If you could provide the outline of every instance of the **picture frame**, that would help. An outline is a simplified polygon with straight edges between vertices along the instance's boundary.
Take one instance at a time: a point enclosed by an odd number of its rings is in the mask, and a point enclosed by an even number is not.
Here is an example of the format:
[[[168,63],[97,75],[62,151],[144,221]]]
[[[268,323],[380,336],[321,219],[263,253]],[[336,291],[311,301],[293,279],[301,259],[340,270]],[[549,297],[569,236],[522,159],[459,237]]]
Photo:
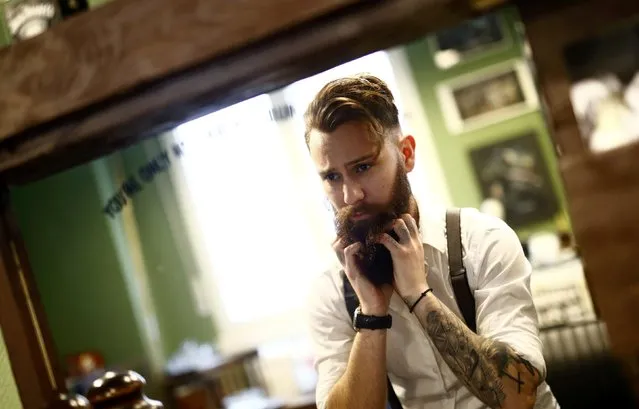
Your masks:
[[[472,149],[469,154],[473,170],[482,195],[482,200],[492,199],[500,202],[504,210],[504,216],[506,223],[514,229],[526,227],[532,224],[546,221],[554,217],[559,210],[559,203],[546,161],[541,148],[537,131],[531,130]]]
[[[442,82],[436,85],[436,92],[447,129],[452,134],[459,134],[484,127],[534,111],[539,108],[539,101],[533,77],[529,67],[521,58],[498,64]]]
[[[505,19],[501,13],[489,13],[464,22],[455,26],[441,30],[427,37],[427,43],[432,53],[435,66],[441,70],[447,70],[453,67],[488,56],[507,49],[513,45],[513,39]]]

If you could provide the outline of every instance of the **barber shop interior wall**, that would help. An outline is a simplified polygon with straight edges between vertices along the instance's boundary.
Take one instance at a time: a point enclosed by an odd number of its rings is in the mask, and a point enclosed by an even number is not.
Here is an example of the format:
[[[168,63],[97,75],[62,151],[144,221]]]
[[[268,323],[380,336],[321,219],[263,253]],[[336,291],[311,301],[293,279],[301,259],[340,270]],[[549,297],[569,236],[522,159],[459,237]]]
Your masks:
[[[199,269],[194,257],[191,240],[186,230],[178,204],[173,183],[167,171],[154,174],[151,183],[147,183],[142,191],[135,196],[132,206],[141,240],[141,245],[149,275],[149,280],[162,336],[165,354],[173,354],[186,338],[200,342],[212,342],[216,335],[210,309],[202,300],[197,298],[199,288],[194,287],[198,281]],[[121,153],[126,176],[137,174],[142,166],[162,154],[165,149],[157,139],[151,139]]]
[[[207,312],[202,312],[192,294],[188,277],[193,269],[189,257],[177,243],[180,239],[179,225],[168,226],[172,216],[170,198],[160,198],[160,188],[170,192],[170,186],[160,187],[169,182],[158,175],[123,211],[112,218],[103,212],[105,204],[118,190],[124,177],[134,173],[147,161],[144,146],[140,145],[40,181],[14,189],[12,193],[14,208],[23,234],[37,284],[60,357],[88,350],[97,350],[105,356],[107,364],[148,371],[155,366],[155,371],[160,370],[166,358],[175,352],[183,341],[187,339],[211,343],[215,337],[213,323]]]
[[[32,269],[59,355],[63,360],[66,355],[93,349],[102,353],[108,363],[139,366],[143,360],[143,348],[138,328],[134,319],[133,306],[126,290],[126,284],[106,222],[93,173],[89,166],[82,166],[23,187],[15,188],[12,192],[12,201],[25,242]]]
[[[515,59],[525,59],[524,44],[519,25],[520,19],[517,10],[513,7],[500,12],[506,27],[505,33],[512,40],[509,46],[444,70],[436,66],[433,56],[433,44],[426,38],[407,45],[406,50],[432,131],[434,144],[437,150],[453,203],[458,206],[479,207],[482,200],[480,188],[476,180],[469,155],[471,149],[506,139],[531,130],[536,132],[552,181],[555,192],[560,204],[559,218],[565,217],[565,202],[558,172],[553,148],[543,115],[540,109],[459,134],[452,134],[447,127],[436,89],[438,84],[501,63]],[[525,236],[529,230],[552,228],[555,221],[551,219],[544,223],[519,230],[519,234]]]

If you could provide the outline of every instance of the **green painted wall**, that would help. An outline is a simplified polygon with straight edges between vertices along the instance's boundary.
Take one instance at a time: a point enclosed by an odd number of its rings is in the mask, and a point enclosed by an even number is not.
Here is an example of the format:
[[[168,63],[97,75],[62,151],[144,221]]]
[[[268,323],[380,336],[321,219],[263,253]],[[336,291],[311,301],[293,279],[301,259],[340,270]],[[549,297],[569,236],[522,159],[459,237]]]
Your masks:
[[[174,353],[186,338],[203,342],[211,342],[215,336],[212,317],[199,315],[188,277],[196,272],[197,268],[186,228],[180,216],[180,211],[171,179],[167,171],[155,176],[152,182],[144,185],[144,189],[135,196],[133,206],[145,260],[161,333],[163,347],[166,355]],[[135,175],[140,167],[163,150],[157,139],[152,139],[122,152],[127,175]]]
[[[433,135],[434,141],[454,204],[458,206],[478,207],[482,202],[481,190],[475,178],[469,154],[471,149],[511,137],[531,129],[537,130],[541,147],[546,159],[561,209],[565,209],[565,201],[552,144],[543,115],[540,111],[531,112],[496,124],[458,135],[451,135],[446,126],[435,88],[438,83],[502,62],[523,56],[523,44],[515,26],[520,21],[515,8],[502,12],[506,22],[507,32],[511,39],[511,46],[485,56],[453,67],[447,70],[441,70],[436,66],[432,57],[432,43],[426,38],[408,44],[406,48],[410,64],[413,70]],[[552,223],[543,223],[517,232],[524,237],[532,230],[554,227]],[[558,212],[561,219],[564,211]]]
[[[0,9],[0,48],[10,43],[10,35],[7,28],[4,17],[4,10],[1,6]]]
[[[133,369],[148,368],[149,351],[145,346],[143,323],[139,316],[141,308],[138,297],[130,295],[134,264],[127,262],[128,257],[117,252],[132,246],[124,235],[113,234],[110,218],[102,212],[104,199],[115,193],[114,184],[98,183],[92,163],[84,165],[27,186],[16,188],[12,192],[16,211],[38,287],[60,356],[88,349],[96,349],[104,354],[108,364],[128,365]],[[185,339],[214,342],[215,332],[211,316],[199,314],[188,277],[197,269],[182,219],[169,175],[165,172],[158,175],[135,196],[132,204],[149,286],[158,325],[162,353],[165,357],[173,354]],[[123,163],[125,176],[137,174],[139,167],[148,162],[150,157],[159,152],[161,146],[155,139],[110,156],[106,162],[112,171],[115,163]]]
[[[121,363],[138,367],[144,359],[144,351],[133,313],[133,306],[128,297],[124,278],[106,220],[100,211],[102,204],[99,200],[93,173],[88,165],[72,169],[38,182],[12,190],[14,204],[34,274],[58,352],[61,357],[89,349],[95,349],[103,353],[108,364]]]
[[[21,409],[22,407],[17,388],[12,371],[8,357],[4,341],[2,337],[2,333],[0,330],[0,408],[7,409]]]

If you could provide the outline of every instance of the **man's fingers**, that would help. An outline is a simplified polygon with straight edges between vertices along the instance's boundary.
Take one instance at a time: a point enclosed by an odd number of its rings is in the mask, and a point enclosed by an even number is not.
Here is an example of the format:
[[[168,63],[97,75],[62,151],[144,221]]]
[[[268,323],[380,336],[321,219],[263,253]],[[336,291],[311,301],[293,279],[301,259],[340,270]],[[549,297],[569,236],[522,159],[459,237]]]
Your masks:
[[[397,251],[402,249],[401,248],[400,244],[387,233],[383,233],[380,237],[379,239],[379,243],[383,245],[393,254]]]
[[[406,243],[410,241],[411,235],[411,234],[407,225],[407,223],[402,218],[396,220],[393,226],[393,229],[397,234],[399,238],[400,243]]]
[[[404,214],[400,217],[405,223],[407,227],[411,234],[412,235],[418,235],[419,231],[419,229],[415,220],[410,214]]]
[[[346,259],[349,260],[354,258],[357,254],[361,247],[361,243],[360,245],[359,241],[348,246],[344,249],[344,254]]]
[[[361,244],[358,242],[352,244],[348,246],[344,249],[344,257],[345,261],[344,263],[345,271],[349,280],[353,283],[354,281],[360,274],[356,264],[356,258],[361,247]]]

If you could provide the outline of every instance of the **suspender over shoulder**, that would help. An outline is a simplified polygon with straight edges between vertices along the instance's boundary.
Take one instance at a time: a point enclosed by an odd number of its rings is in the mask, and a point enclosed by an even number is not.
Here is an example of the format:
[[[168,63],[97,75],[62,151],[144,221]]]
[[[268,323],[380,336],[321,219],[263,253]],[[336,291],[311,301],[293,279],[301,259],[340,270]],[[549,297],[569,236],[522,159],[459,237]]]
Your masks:
[[[473,332],[476,332],[476,315],[474,298],[468,283],[467,278],[466,270],[463,264],[463,249],[461,237],[460,208],[447,209],[446,216],[446,231],[448,254],[449,273],[456,300],[467,325]],[[359,304],[357,297],[345,273],[342,270],[342,276],[345,304],[350,317],[352,318],[356,309]],[[391,409],[402,409],[402,406],[393,388],[389,378],[387,376],[388,396],[388,407]]]
[[[475,301],[467,279],[467,273],[463,263],[463,250],[461,238],[461,231],[460,208],[453,208],[446,211],[446,231],[448,254],[449,273],[457,304],[468,327],[474,332],[476,332],[476,316]]]

